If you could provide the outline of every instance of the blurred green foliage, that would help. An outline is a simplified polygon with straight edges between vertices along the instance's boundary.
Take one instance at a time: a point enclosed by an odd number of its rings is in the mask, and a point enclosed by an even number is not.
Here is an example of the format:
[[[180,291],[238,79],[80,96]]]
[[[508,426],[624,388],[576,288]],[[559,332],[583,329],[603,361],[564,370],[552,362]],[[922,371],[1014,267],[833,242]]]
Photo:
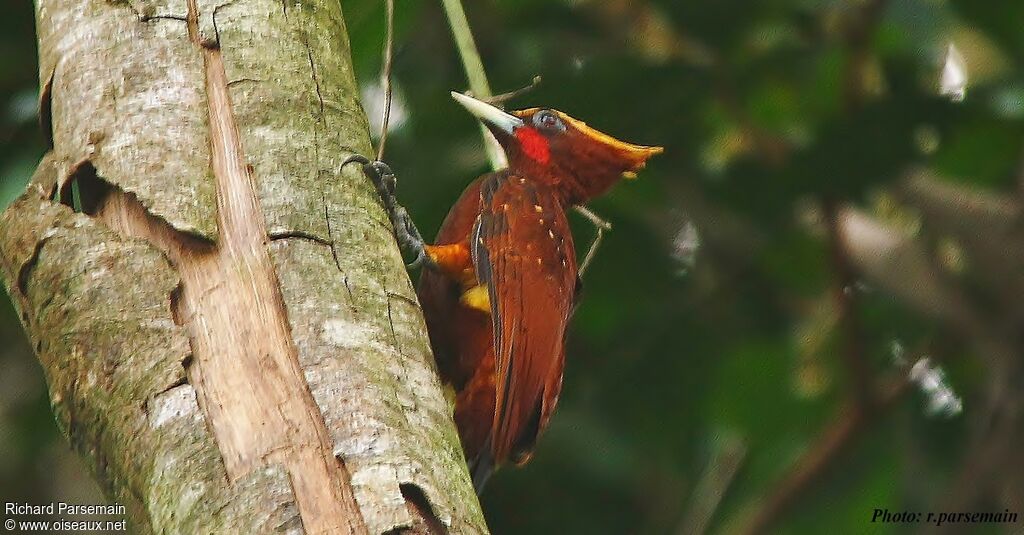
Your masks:
[[[1017,195],[1024,131],[1024,3],[1017,1],[903,0],[886,3],[867,38],[863,68],[851,77],[855,53],[845,36],[867,2],[832,0],[677,2],[669,0],[467,2],[466,8],[495,91],[515,89],[539,74],[544,83],[510,105],[556,107],[624,140],[667,147],[634,182],[623,183],[591,207],[615,224],[585,280],[585,296],[570,333],[568,362],[559,410],[531,465],[499,471],[481,500],[494,533],[686,533],[705,473],[717,469],[724,450],[737,445],[745,452],[710,521],[711,532],[729,532],[768,495],[837,415],[851,382],[835,317],[835,274],[821,222],[820,200],[838,199],[890,223],[902,220],[885,209],[887,193],[913,169],[924,169],[946,181],[998,194]],[[874,381],[906,374],[893,360],[894,343],[908,349],[907,358],[938,356],[965,410],[953,418],[928,417],[925,398],[915,390],[865,425],[844,453],[778,519],[776,533],[901,533],[915,527],[869,523],[874,508],[936,510],[954,483],[967,448],[970,424],[983,402],[986,374],[971,342],[867,282],[855,284],[864,353]],[[425,231],[435,229],[463,187],[487,168],[478,129],[447,95],[466,84],[439,2],[398,2],[394,76],[399,104],[386,158],[400,176],[399,196]],[[87,495],[76,469],[60,439],[46,407],[43,379],[9,304],[0,304],[0,370],[0,489],[4,498],[41,502]],[[0,206],[17,196],[43,149],[33,123],[36,80],[31,7],[16,2],[0,26]],[[377,0],[343,1],[358,78],[368,87],[377,81],[383,32],[383,8]],[[965,57],[970,78],[965,102],[955,103],[937,93],[939,74],[947,44],[955,43]],[[578,245],[588,242],[593,230],[574,215]],[[999,503],[982,502],[974,510],[1003,510]],[[700,244],[681,230],[694,225]]]

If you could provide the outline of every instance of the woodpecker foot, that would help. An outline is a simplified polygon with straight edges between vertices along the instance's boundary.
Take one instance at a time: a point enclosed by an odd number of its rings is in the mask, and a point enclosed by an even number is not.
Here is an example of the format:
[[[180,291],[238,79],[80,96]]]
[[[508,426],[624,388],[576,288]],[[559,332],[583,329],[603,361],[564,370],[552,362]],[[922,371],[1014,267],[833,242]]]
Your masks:
[[[415,268],[425,263],[429,266],[432,262],[425,250],[425,242],[405,208],[398,203],[395,194],[397,183],[396,175],[386,163],[379,161],[372,161],[362,155],[354,154],[348,158],[342,163],[342,167],[351,163],[359,163],[365,175],[369,177],[374,184],[381,200],[392,224],[395,238],[403,252],[416,256],[414,260],[406,265],[410,268]]]

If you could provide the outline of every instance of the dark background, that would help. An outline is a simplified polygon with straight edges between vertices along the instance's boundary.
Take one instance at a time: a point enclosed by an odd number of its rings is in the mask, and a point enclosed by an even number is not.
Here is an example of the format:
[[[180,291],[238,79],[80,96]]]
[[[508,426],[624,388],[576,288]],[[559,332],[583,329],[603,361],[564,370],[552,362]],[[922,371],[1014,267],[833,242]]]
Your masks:
[[[468,14],[495,91],[513,90],[541,74],[542,85],[509,105],[556,107],[624,140],[666,147],[636,181],[622,184],[590,206],[614,225],[585,280],[585,295],[569,334],[567,371],[560,407],[531,465],[500,471],[481,500],[494,533],[687,533],[704,522],[715,533],[733,533],[773,499],[787,496],[785,480],[803,473],[786,508],[772,516],[774,533],[904,533],[923,527],[871,524],[873,509],[929,511],[1013,511],[1024,514],[1019,462],[1012,455],[976,465],[980,444],[1000,440],[1015,445],[1020,425],[995,436],[984,424],[1023,396],[1012,365],[997,365],[984,348],[1001,347],[1017,359],[1021,355],[1019,293],[1019,203],[1024,152],[1024,1],[916,0],[869,2],[828,0],[716,1],[469,1]],[[477,126],[447,95],[465,88],[465,79],[440,2],[398,1],[394,79],[399,89],[386,158],[400,176],[399,195],[426,234],[432,234],[462,187],[487,168]],[[95,503],[98,492],[57,430],[48,407],[44,378],[5,294],[0,296],[0,501]],[[860,278],[842,240],[830,240],[831,206],[849,205],[919,243],[922,256],[982,326],[966,329],[872,278]],[[18,196],[44,149],[36,118],[37,78],[32,7],[26,2],[10,2],[0,24],[0,208]],[[909,176],[927,176],[930,189],[950,185],[996,197],[1013,207],[1007,233],[989,237],[987,254],[976,253],[974,242],[992,223],[965,210],[931,218],[903,194]],[[945,383],[962,402],[962,413],[927,410],[937,394],[913,381],[874,409],[850,410],[855,381],[900,389],[910,365],[926,355],[945,371]],[[384,13],[377,0],[343,2],[358,76],[369,95],[378,77]],[[971,77],[964,102],[938,96],[939,75],[948,43],[957,44]],[[572,215],[580,252],[593,234],[583,219]],[[827,461],[803,474],[804,456],[825,453]],[[834,452],[821,443],[849,426]],[[909,272],[906,288],[922,290]]]

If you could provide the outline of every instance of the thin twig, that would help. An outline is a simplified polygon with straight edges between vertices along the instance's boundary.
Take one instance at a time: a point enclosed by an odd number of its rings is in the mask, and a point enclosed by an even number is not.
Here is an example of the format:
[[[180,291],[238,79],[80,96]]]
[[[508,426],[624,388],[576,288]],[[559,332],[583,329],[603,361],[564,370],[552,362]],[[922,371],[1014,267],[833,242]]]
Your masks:
[[[470,27],[460,0],[443,0],[443,4],[468,81],[470,90],[475,98],[486,100],[492,96],[491,89]],[[493,171],[507,167],[507,162],[504,152],[488,129],[481,124],[480,127],[484,141],[487,155]]]
[[[383,158],[388,133],[393,94],[391,78],[393,55],[394,33],[394,0],[384,0],[386,16],[386,38],[382,64],[381,79],[385,97],[385,103],[383,113],[381,131],[376,159],[380,162]]]
[[[504,103],[510,100],[535,89],[542,82],[542,77],[539,75],[535,75],[529,84],[523,87],[508,92],[482,99],[483,101],[496,106],[503,107]]]
[[[603,239],[604,232],[612,229],[612,224],[602,218],[585,206],[581,205],[575,205],[574,210],[587,219],[595,226],[596,234],[579,268],[578,273],[581,278],[583,276],[593,259],[599,246]]]

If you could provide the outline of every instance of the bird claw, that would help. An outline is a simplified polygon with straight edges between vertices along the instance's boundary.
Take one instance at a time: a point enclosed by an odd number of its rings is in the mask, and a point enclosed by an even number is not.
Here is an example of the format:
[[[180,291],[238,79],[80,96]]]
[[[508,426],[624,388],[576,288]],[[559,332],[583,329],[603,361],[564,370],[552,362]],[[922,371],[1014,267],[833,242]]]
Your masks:
[[[372,181],[382,199],[386,196],[394,196],[397,184],[397,180],[394,173],[387,163],[377,160],[371,160],[359,154],[353,154],[341,163],[342,168],[351,163],[356,163],[360,164],[364,172]]]
[[[370,172],[366,173],[373,177],[377,177],[374,181],[379,193],[386,195],[394,196],[397,185],[397,180],[395,175],[391,168],[386,163],[379,161],[375,161],[368,164]]]
[[[365,175],[369,177],[374,184],[381,200],[392,224],[395,238],[402,250],[414,254],[415,258],[411,263],[405,264],[410,268],[415,268],[424,264],[433,265],[425,250],[425,244],[417,228],[405,209],[397,201],[395,194],[398,180],[389,165],[379,160],[371,160],[359,154],[353,154],[342,163],[342,167],[351,163],[359,163]]]
[[[420,252],[414,260],[406,264],[407,269],[416,269],[420,267],[426,263],[430,264],[429,256],[425,254],[425,251],[421,250]]]

